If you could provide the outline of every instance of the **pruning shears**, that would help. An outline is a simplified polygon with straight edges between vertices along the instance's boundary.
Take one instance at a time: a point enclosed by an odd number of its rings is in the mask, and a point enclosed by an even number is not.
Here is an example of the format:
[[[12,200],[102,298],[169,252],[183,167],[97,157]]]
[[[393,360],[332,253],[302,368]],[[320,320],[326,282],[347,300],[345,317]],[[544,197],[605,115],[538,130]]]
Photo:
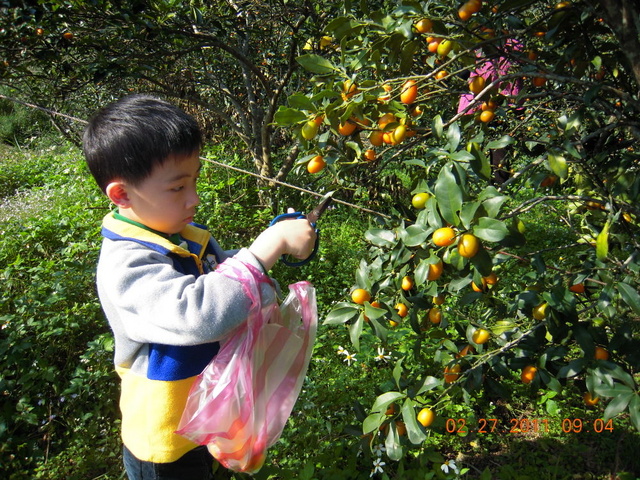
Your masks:
[[[286,266],[296,267],[304,265],[310,262],[315,256],[317,252],[319,244],[319,229],[315,227],[318,220],[333,200],[333,196],[334,192],[332,191],[323,196],[320,202],[310,213],[306,214],[299,212],[284,213],[277,216],[271,221],[270,226],[271,226],[283,220],[296,219],[307,219],[316,232],[316,238],[314,248],[310,255],[306,259],[294,261],[288,258],[294,258],[287,255],[282,255],[281,260]]]

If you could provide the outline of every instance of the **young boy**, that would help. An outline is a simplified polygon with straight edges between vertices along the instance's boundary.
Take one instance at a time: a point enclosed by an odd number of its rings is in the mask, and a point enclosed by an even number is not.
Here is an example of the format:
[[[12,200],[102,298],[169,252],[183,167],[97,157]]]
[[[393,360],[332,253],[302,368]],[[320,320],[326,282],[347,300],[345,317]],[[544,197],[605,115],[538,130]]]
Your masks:
[[[115,365],[122,382],[120,403],[125,467],[130,480],[167,479],[211,479],[213,460],[205,447],[200,447],[175,433],[191,386],[196,377],[217,353],[221,339],[246,319],[250,304],[241,284],[215,272],[216,265],[231,256],[266,273],[283,254],[305,259],[313,249],[316,234],[307,220],[294,220],[277,223],[260,234],[250,247],[235,251],[224,251],[204,228],[192,223],[199,200],[195,185],[200,171],[201,132],[194,119],[169,103],[147,95],[131,95],[103,108],[90,121],[83,136],[83,150],[92,176],[117,209],[104,218],[102,232],[104,237],[97,269],[97,287],[100,300],[115,337]]]

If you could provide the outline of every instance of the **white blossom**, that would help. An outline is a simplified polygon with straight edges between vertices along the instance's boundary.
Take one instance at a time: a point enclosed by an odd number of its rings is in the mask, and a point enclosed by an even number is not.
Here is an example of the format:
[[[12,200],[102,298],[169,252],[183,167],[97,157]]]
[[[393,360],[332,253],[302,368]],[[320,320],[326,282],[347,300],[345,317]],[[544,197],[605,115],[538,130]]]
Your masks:
[[[389,354],[385,355],[385,351],[383,347],[378,347],[377,352],[378,350],[378,354],[375,358],[376,361],[382,361],[387,362],[391,358]]]
[[[453,473],[458,474],[459,470],[454,461],[455,460],[447,460],[442,464],[441,468],[444,473],[449,473],[450,469]]]
[[[386,451],[386,447],[381,443],[379,443],[375,445],[372,450],[372,453],[378,457],[381,457]]]
[[[370,477],[373,477],[375,474],[380,473],[384,473],[382,466],[386,465],[386,464],[381,458],[377,458],[373,463],[373,468]]]
[[[351,363],[357,361],[356,357],[354,356],[357,354],[351,354],[347,351],[345,349],[345,354],[344,352],[345,357],[344,361],[348,363],[349,366],[351,366]]]

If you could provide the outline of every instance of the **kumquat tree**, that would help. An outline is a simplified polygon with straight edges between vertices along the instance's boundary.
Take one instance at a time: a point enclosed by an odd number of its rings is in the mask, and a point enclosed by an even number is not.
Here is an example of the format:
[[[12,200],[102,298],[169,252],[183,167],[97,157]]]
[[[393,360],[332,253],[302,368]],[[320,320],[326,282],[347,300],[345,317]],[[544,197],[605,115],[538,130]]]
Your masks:
[[[319,221],[318,252],[308,264],[293,269],[279,261],[270,274],[282,285],[308,279],[316,288],[320,326],[304,385],[281,437],[270,449],[256,480],[458,479],[500,480],[561,479],[640,479],[640,157],[640,4],[635,0],[343,0],[136,0],[129,2],[106,0],[0,0],[0,477],[12,480],[123,479],[118,379],[113,367],[114,340],[95,292],[95,270],[101,242],[100,223],[112,206],[91,179],[78,145],[87,119],[101,106],[133,92],[164,97],[196,117],[204,133],[196,222],[208,225],[225,250],[247,245],[289,206],[307,213],[330,191],[334,201]],[[249,478],[220,467],[215,479]]]
[[[326,24],[323,48],[305,52],[297,61],[312,75],[307,88],[291,96],[275,117],[280,126],[292,128],[306,150],[297,167],[325,177],[361,202],[390,216],[375,219],[365,235],[369,248],[356,273],[351,295],[334,305],[323,324],[347,330],[353,349],[385,352],[393,361],[387,379],[359,413],[360,433],[366,446],[384,445],[388,458],[399,462],[398,473],[409,465],[445,462],[432,451],[434,432],[456,433],[561,429],[577,431],[589,422],[568,419],[555,426],[546,420],[494,418],[493,400],[524,396],[555,415],[559,398],[577,397],[589,409],[600,408],[590,430],[611,429],[614,422],[626,422],[640,431],[640,348],[639,241],[640,158],[637,147],[640,136],[638,4],[625,1],[532,2],[523,0],[444,2],[406,0],[391,4],[347,3],[342,14]],[[458,413],[461,402],[469,406],[463,415]]]

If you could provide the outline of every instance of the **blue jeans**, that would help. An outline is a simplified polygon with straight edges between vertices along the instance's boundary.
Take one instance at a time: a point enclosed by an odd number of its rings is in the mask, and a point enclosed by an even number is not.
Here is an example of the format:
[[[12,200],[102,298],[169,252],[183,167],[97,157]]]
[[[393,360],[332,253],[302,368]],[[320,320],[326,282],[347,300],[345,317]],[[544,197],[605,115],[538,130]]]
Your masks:
[[[124,464],[129,480],[210,480],[214,479],[213,470],[214,462],[213,458],[205,446],[200,446],[188,452],[175,462],[169,463],[155,463],[138,460],[125,446],[123,450],[123,458]]]

